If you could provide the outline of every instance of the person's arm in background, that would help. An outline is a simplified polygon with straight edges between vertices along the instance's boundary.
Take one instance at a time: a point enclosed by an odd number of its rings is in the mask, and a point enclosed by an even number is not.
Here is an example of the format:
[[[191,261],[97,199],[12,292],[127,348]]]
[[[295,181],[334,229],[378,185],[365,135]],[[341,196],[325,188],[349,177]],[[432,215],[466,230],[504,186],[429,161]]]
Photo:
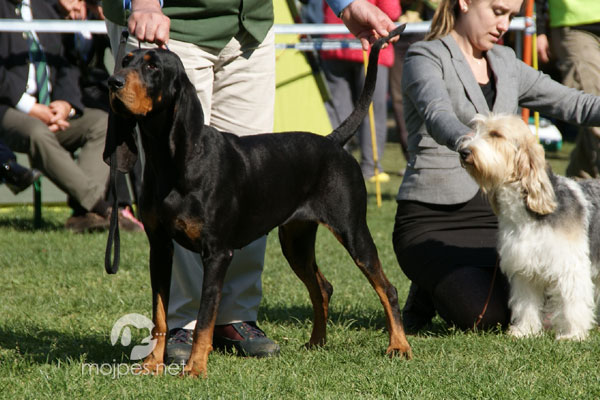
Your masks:
[[[52,95],[54,100],[50,106],[38,103],[36,96],[26,93],[27,77],[26,72],[19,73],[7,67],[6,64],[0,63],[0,99],[2,104],[16,109],[40,120],[47,125],[52,132],[66,129],[69,125],[67,119],[71,109],[69,101],[70,96],[62,96],[70,93],[74,89],[73,82],[78,82],[78,76],[70,75],[70,70],[61,68],[62,64],[58,63],[57,75]],[[10,49],[10,32],[0,32],[0,47],[4,49]],[[22,54],[21,50],[13,50],[19,54],[6,54],[7,57],[27,57],[26,51]],[[0,13],[0,18],[14,18],[15,15]],[[59,48],[58,42],[54,42],[48,46],[53,49]],[[48,57],[56,62],[55,53]],[[45,3],[41,3],[40,7],[48,7]],[[28,60],[23,60],[24,64],[28,65]],[[68,90],[63,90],[63,86],[67,86]],[[55,12],[52,8],[47,11]]]
[[[33,96],[25,92],[26,88],[26,79],[19,75],[6,68],[4,64],[0,63],[0,97],[1,103],[8,106],[16,109],[31,116],[39,119],[49,126],[54,115],[48,106],[37,103],[37,99]],[[0,43],[5,43],[4,39],[8,37],[8,33],[0,33]]]
[[[547,34],[547,26],[549,22],[548,3],[547,5],[548,0],[535,0],[536,16],[536,21],[537,39],[536,43],[538,56],[540,63],[549,63],[551,55],[549,42]]]

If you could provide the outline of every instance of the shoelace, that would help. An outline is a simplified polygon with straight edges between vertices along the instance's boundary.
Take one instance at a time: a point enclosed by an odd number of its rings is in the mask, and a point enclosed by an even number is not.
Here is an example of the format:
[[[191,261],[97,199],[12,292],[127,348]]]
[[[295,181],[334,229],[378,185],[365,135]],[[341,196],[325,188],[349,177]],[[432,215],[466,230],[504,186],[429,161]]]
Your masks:
[[[243,330],[244,334],[248,336],[248,339],[253,339],[259,337],[265,337],[266,335],[265,333],[256,326],[245,322],[240,325],[240,330]]]
[[[185,329],[180,329],[175,332],[175,334],[171,336],[170,341],[173,343],[191,344],[192,335],[192,331],[188,331]]]

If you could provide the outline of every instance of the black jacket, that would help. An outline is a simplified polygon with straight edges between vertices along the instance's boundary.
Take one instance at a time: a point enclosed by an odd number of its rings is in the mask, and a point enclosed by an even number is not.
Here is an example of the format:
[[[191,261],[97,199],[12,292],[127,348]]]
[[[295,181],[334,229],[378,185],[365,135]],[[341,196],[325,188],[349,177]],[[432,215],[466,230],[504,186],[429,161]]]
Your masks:
[[[28,45],[26,34],[21,32],[0,32],[0,121],[9,107],[14,108],[26,90],[29,66]],[[50,79],[52,87],[51,101],[60,100],[66,100],[79,113],[83,111],[84,107],[81,100],[81,95],[78,83],[79,79],[79,72],[77,67],[68,62],[63,54],[62,35],[57,33],[37,33],[46,55],[47,63],[50,69]],[[44,0],[30,0],[33,19],[60,19],[60,16],[53,7],[53,2]],[[18,6],[13,2],[6,0],[0,0],[0,18],[19,19],[21,18],[17,11]]]

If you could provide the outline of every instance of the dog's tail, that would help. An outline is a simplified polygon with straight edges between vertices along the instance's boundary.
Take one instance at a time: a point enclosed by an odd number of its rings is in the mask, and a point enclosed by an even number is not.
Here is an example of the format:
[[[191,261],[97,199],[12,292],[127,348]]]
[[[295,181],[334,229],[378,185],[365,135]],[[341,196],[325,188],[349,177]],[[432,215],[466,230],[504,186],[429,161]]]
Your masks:
[[[378,57],[382,46],[390,40],[404,31],[406,24],[402,24],[392,31],[387,37],[378,39],[372,46],[370,54],[366,77],[364,86],[353,112],[334,130],[327,137],[343,146],[354,134],[364,119],[368,111],[375,88],[378,64]]]

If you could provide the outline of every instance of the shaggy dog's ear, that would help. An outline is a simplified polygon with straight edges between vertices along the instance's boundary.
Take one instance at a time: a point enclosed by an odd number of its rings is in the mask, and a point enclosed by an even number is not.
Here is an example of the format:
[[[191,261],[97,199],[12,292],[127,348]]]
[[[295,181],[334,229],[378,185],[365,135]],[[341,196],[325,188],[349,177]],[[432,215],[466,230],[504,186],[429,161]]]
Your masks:
[[[518,148],[515,160],[517,179],[521,182],[522,188],[526,197],[526,203],[529,210],[541,215],[551,214],[556,208],[555,194],[545,167],[545,161],[543,148],[531,134],[527,132],[526,141]]]

